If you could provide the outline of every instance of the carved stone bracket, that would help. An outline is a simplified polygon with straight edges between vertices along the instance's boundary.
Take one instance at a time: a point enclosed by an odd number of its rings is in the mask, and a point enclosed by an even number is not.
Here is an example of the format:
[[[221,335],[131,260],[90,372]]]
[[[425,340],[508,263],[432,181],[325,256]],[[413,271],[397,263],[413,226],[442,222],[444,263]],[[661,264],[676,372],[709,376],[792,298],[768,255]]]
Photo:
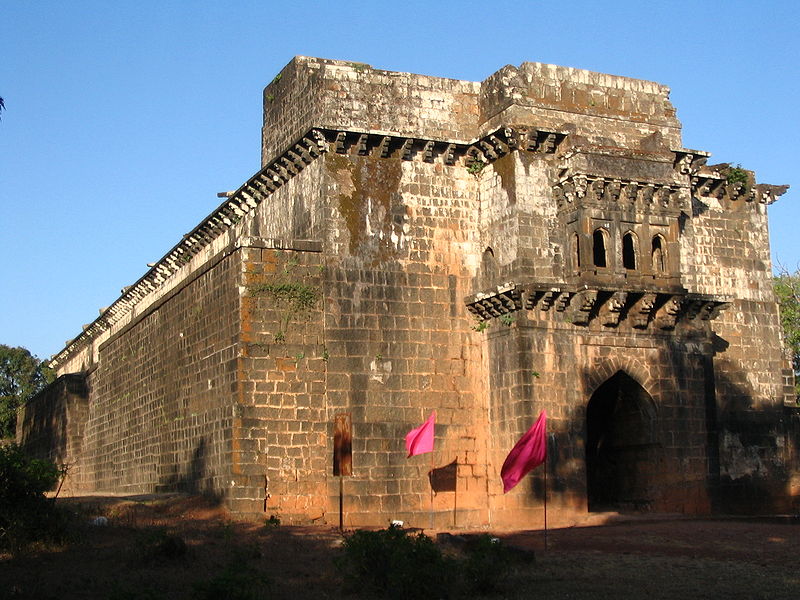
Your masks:
[[[493,290],[479,293],[471,297],[466,300],[467,309],[481,321],[513,312],[521,309],[523,305],[521,294],[521,290],[513,283],[507,283],[499,286]]]
[[[480,320],[486,320],[522,309],[550,314],[576,326],[588,326],[595,319],[604,327],[617,327],[624,322],[636,329],[646,330],[652,325],[655,330],[673,330],[681,320],[688,322],[715,319],[728,304],[728,299],[703,295],[642,290],[619,291],[596,288],[569,289],[567,285],[555,287],[527,284],[508,283],[467,298],[466,303],[468,310]]]
[[[668,330],[674,329],[677,321],[681,314],[684,302],[684,299],[679,296],[671,296],[657,311],[654,319],[654,323],[658,328]]]
[[[673,167],[680,175],[693,175],[705,165],[711,153],[697,150],[685,149],[673,150],[674,158]]]
[[[583,290],[576,293],[572,301],[570,315],[572,323],[578,325],[588,325],[590,318],[590,314],[598,298],[598,290]]]
[[[598,316],[602,325],[608,327],[616,327],[619,323],[623,308],[624,308],[628,294],[625,292],[618,291],[613,293],[609,299],[601,306]]]
[[[527,128],[518,128],[504,127],[477,140],[467,152],[467,156],[473,156],[472,160],[481,160],[486,163],[490,163],[514,150],[518,150],[546,154],[555,154],[561,144],[568,134],[562,132],[556,132]]]
[[[643,329],[647,328],[656,300],[656,294],[652,293],[646,293],[634,301],[633,305],[628,310],[628,315],[634,328]]]
[[[692,172],[691,182],[692,194],[697,197],[715,198],[719,200],[755,202],[769,205],[773,203],[789,189],[789,185],[756,184],[753,173],[738,167],[732,167],[728,162],[716,165],[701,167]],[[734,173],[737,177],[733,177]]]
[[[551,190],[559,208],[569,208],[575,205],[585,206],[592,205],[607,207],[611,205],[636,205],[643,207],[652,205],[667,209],[677,210],[682,209],[681,186],[673,184],[667,185],[641,181],[624,180],[616,178],[606,178],[580,173],[564,176]]]

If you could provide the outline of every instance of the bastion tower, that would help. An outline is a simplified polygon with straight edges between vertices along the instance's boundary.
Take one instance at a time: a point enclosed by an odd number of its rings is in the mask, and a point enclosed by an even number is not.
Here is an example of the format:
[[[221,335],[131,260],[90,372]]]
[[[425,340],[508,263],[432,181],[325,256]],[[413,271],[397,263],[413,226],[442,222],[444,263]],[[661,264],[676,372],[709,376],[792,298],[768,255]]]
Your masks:
[[[66,489],[136,493],[181,490],[215,495],[237,514],[278,516],[286,522],[338,522],[340,490],[344,525],[383,525],[396,518],[417,526],[540,526],[545,490],[542,468],[504,495],[498,472],[507,453],[543,409],[548,413],[547,505],[552,523],[575,523],[592,511],[641,510],[693,513],[786,511],[797,496],[798,419],[772,285],[766,210],[787,188],[759,183],[750,170],[708,163],[709,153],[685,148],[667,87],[656,83],[536,63],[504,67],[480,83],[377,70],[364,64],[296,56],[264,90],[262,166],[52,359],[61,378],[27,405],[20,417],[20,441],[31,450],[71,464]],[[436,410],[435,452],[406,459],[402,438]]]

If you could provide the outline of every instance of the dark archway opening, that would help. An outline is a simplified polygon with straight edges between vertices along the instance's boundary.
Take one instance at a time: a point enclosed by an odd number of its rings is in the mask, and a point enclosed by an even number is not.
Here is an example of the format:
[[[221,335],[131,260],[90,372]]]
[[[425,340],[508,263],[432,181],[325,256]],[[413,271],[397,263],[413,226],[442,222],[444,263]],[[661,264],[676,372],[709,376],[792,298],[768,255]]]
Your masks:
[[[590,399],[587,409],[587,428],[586,461],[588,507],[590,511],[625,510],[647,510],[654,500],[653,483],[657,475],[660,447],[655,436],[656,410],[652,398],[636,381],[620,370],[597,389]]]
[[[606,252],[605,235],[603,231],[598,229],[593,234],[593,260],[594,266],[603,268],[607,267]]]
[[[628,232],[623,237],[622,251],[623,263],[623,267],[628,270],[634,270],[637,268],[636,261],[635,239],[632,233]]]

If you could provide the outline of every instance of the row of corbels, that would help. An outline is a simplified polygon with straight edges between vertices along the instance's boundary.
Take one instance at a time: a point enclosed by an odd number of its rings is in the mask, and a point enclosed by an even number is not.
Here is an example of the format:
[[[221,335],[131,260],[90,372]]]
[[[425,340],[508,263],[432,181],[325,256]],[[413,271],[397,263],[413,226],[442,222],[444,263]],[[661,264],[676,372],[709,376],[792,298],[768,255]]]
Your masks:
[[[665,208],[681,208],[683,201],[680,193],[681,187],[676,185],[665,185],[631,180],[611,179],[596,176],[580,174],[575,174],[564,178],[551,189],[559,207],[576,203],[593,202],[605,202],[647,205],[652,204]]]
[[[691,178],[692,192],[694,196],[707,198],[726,199],[732,201],[742,200],[746,202],[756,202],[769,205],[773,203],[789,189],[788,185],[779,186],[767,184],[752,184],[748,182],[731,181],[714,173],[699,173]]]
[[[771,204],[787,191],[789,186],[785,185],[756,184],[753,172],[739,167],[734,167],[729,163],[724,163],[708,166],[707,161],[711,154],[695,150],[679,150],[674,152],[675,157],[674,166],[675,170],[682,175],[690,176],[693,195],[708,198],[727,199],[732,201],[741,200],[766,204]],[[734,178],[730,176],[735,171],[741,176]]]
[[[396,136],[354,131],[325,131],[325,135],[333,151],[339,154],[352,154],[364,156],[375,156],[383,158],[399,158],[410,161],[415,160],[432,163],[439,162],[448,165],[456,165],[462,158],[466,167],[470,167],[477,161],[487,164],[492,162],[514,150],[521,150],[551,154],[555,152],[567,134],[534,129],[517,129],[503,127],[471,143],[464,143]]]
[[[467,299],[467,309],[481,322],[523,309],[530,310],[537,308],[545,313],[552,309],[557,313],[565,313],[565,321],[578,325],[588,325],[591,320],[598,319],[604,327],[616,327],[622,319],[629,319],[632,327],[645,330],[651,323],[663,330],[674,329],[679,319],[694,320],[709,320],[715,318],[729,304],[725,300],[702,295],[661,293],[640,291],[619,291],[595,289],[570,289],[558,287],[544,288],[527,288],[513,284],[506,284],[490,292],[479,294]]]
[[[96,337],[124,318],[143,299],[162,285],[213,241],[254,209],[267,197],[323,153],[328,151],[328,141],[320,129],[312,129],[296,143],[252,177],[235,192],[225,192],[218,195],[224,199],[220,205],[157,262],[148,264],[149,270],[133,285],[122,288],[120,297],[110,306],[100,309],[100,316],[90,324],[84,325],[79,336],[66,342],[63,350],[52,358],[55,362],[66,357],[84,341]]]

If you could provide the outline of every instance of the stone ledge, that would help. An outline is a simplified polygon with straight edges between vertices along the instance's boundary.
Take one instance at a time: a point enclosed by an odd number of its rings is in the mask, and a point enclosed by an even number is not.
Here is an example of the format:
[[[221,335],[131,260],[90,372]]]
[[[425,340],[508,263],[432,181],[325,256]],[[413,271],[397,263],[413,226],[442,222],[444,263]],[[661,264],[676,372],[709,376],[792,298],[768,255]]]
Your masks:
[[[596,319],[605,327],[615,327],[627,319],[633,328],[646,329],[650,326],[664,330],[674,329],[678,321],[713,320],[730,304],[730,299],[690,293],[633,289],[625,291],[597,288],[562,286],[548,286],[508,282],[488,291],[465,298],[467,309],[481,322],[525,309],[530,311],[536,308],[546,313],[552,308],[554,313],[563,313],[563,321],[584,327]]]

